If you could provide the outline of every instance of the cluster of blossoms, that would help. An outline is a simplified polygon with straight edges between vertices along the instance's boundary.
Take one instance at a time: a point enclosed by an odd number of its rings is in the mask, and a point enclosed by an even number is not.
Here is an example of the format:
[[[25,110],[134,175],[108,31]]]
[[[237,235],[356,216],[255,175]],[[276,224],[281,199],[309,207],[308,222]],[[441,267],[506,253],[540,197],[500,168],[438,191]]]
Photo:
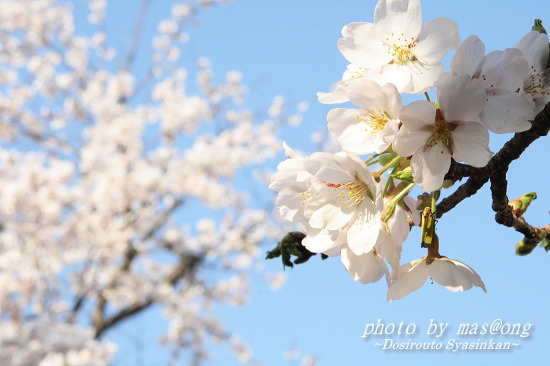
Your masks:
[[[311,252],[339,256],[353,279],[367,284],[385,278],[389,288],[387,297],[389,301],[401,298],[421,287],[428,277],[452,291],[464,291],[476,285],[485,291],[484,283],[475,271],[463,263],[439,255],[439,239],[435,231],[435,208],[442,188],[448,188],[454,183],[444,180],[453,160],[484,168],[493,155],[489,148],[489,133],[514,133],[528,130],[534,117],[550,99],[548,71],[549,46],[547,34],[537,31],[528,32],[514,47],[485,54],[485,48],[479,37],[471,36],[460,43],[457,23],[445,18],[436,18],[422,25],[421,0],[379,0],[374,13],[374,23],[352,23],[344,27],[338,47],[350,64],[332,93],[318,93],[320,103],[353,103],[357,108],[334,108],[327,114],[328,129],[339,141],[342,151],[336,154],[318,152],[305,158],[286,146],[287,160],[281,163],[270,187],[278,192],[276,203],[283,219],[304,224],[307,237],[301,243]],[[411,227],[422,226],[422,246],[428,248],[426,257],[400,266],[401,248]],[[400,93],[425,94],[427,100],[419,100],[403,106]],[[451,62],[449,72],[445,72],[441,60],[450,50],[456,50]],[[408,194],[415,185],[422,187],[424,199],[416,201]],[[431,102],[427,91],[436,87],[437,102]],[[383,166],[378,172],[369,169],[376,164]],[[371,154],[366,160],[357,156]]]
[[[261,275],[276,288],[282,281],[282,276],[255,268],[261,240],[277,238],[280,229],[234,179],[241,174],[254,175],[264,162],[280,151],[281,142],[277,136],[280,125],[300,123],[301,113],[289,114],[281,98],[275,98],[264,119],[247,107],[247,88],[238,72],[230,72],[219,82],[209,61],[200,58],[197,66],[184,67],[181,55],[188,39],[187,30],[199,11],[226,0],[171,1],[159,6],[172,6],[167,19],[160,21],[156,36],[134,31],[136,49],[151,41],[152,53],[122,52],[105,32],[107,12],[117,3],[100,0],[89,1],[88,24],[83,26],[73,16],[83,6],[54,0],[13,0],[0,2],[0,206],[0,364],[15,366],[106,366],[115,363],[117,347],[110,339],[110,331],[132,317],[154,307],[162,313],[167,328],[161,339],[180,363],[196,364],[210,357],[209,344],[227,344],[242,363],[255,361],[244,341],[226,329],[214,311],[217,304],[244,305],[248,296],[250,275]]]

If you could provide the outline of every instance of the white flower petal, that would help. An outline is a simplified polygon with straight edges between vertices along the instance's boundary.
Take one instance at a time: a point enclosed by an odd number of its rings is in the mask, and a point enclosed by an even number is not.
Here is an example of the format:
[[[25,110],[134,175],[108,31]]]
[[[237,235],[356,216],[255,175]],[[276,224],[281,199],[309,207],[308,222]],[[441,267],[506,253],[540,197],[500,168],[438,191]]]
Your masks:
[[[399,114],[403,107],[402,100],[401,96],[395,85],[391,83],[387,83],[382,86],[382,90],[384,98],[382,102],[383,110],[388,113],[391,119],[397,119]]]
[[[469,75],[465,74],[454,75],[447,73],[437,84],[437,97],[440,107],[444,114],[445,120],[449,122],[456,121],[469,121],[477,119],[485,104],[485,89],[481,81],[474,79]]]
[[[451,72],[458,74],[467,74],[473,76],[477,70],[478,66],[485,55],[485,47],[479,37],[472,35],[461,43],[451,61],[450,68]]]
[[[487,96],[487,101],[480,115],[480,119],[482,124],[491,131],[495,133],[514,133],[528,130],[533,125],[529,121],[534,118],[534,111],[532,105],[526,95],[506,90],[493,89]]]
[[[468,290],[475,285],[481,287],[486,292],[485,287],[478,274],[462,262],[452,260],[446,259],[435,259],[428,267],[428,271],[431,278],[437,283],[454,292]]]
[[[400,263],[400,259],[401,245],[397,246],[392,233],[391,234],[386,231],[381,222],[380,233],[377,244],[375,248],[383,258],[385,258],[392,268],[391,279],[397,279],[399,273]]]
[[[406,38],[410,39],[411,36],[417,38],[422,26],[422,9],[420,0],[380,0],[375,9],[375,25],[387,35],[395,34],[399,35],[404,34]]]
[[[440,142],[439,142],[430,147],[424,147],[422,151],[413,155],[411,162],[412,171],[415,182],[421,186],[424,191],[431,192],[441,188],[444,178],[450,167],[451,159],[451,155],[449,149]]]
[[[417,200],[412,197],[407,195],[403,198],[403,202],[409,207],[410,211],[407,216],[411,217],[412,221],[416,226],[420,226],[421,222],[421,218],[420,213],[417,208],[416,210],[417,204]]]
[[[473,285],[479,287],[485,292],[487,292],[485,285],[478,273],[470,267],[464,263],[456,260],[452,260],[453,263],[457,266],[459,270],[466,274],[470,280],[471,280]]]
[[[343,167],[345,159],[330,153],[318,152],[304,159],[303,163],[304,165],[304,169],[321,180],[327,182],[338,184],[348,182],[354,179],[350,174],[350,172]]]
[[[327,116],[328,127],[329,131],[337,137],[341,136],[345,131],[348,127],[358,125],[358,117],[365,118],[366,116],[363,110],[358,109],[336,108],[331,110],[330,110]]]
[[[406,157],[411,156],[417,152],[421,147],[425,145],[427,140],[431,135],[429,131],[415,131],[409,132],[402,129],[397,135],[392,145],[395,152],[401,156]]]
[[[431,102],[420,100],[422,101],[415,101],[409,104],[402,109],[399,115],[399,118],[402,123],[404,128],[408,131],[424,131],[435,122],[436,108]]]
[[[391,301],[403,298],[412,292],[418,290],[426,281],[428,277],[428,267],[424,259],[413,267],[412,265],[418,261],[415,261],[402,265],[399,270],[399,276],[389,287],[386,300]]]
[[[416,27],[420,30],[422,19],[422,15],[421,0],[379,0],[375,8],[374,17],[375,23],[379,22],[384,19],[390,17],[394,16],[399,13],[409,12],[415,20],[414,22]]]
[[[310,251],[316,253],[323,253],[329,251],[334,248],[342,246],[342,240],[338,241],[339,235],[339,231],[331,231],[324,229],[307,228],[307,236],[302,240],[302,244]]]
[[[460,41],[460,37],[458,33],[458,27],[457,23],[447,18],[437,18],[431,20],[423,25],[417,41],[418,41],[414,51],[415,55],[423,64],[430,65],[434,65],[439,64],[441,60],[449,51],[457,48]]]
[[[388,63],[392,60],[392,56],[387,51],[380,40],[378,35],[375,29],[375,25],[371,23],[356,22],[349,24],[342,29],[342,35],[345,37],[338,40],[338,48],[342,54],[350,63],[367,68],[372,68],[379,67]]]
[[[371,251],[377,243],[378,239],[382,234],[381,232],[379,215],[377,215],[373,208],[370,210],[358,210],[356,219],[347,231],[347,242],[349,247],[357,256],[367,252]]]
[[[364,284],[374,283],[381,279],[384,274],[388,275],[388,270],[386,265],[380,256],[371,251],[358,256],[353,253],[348,247],[343,246],[341,252],[341,259],[351,277],[357,281],[357,280]]]
[[[429,276],[437,283],[454,292],[459,291],[464,291],[469,289],[473,286],[471,280],[463,272],[459,270],[457,266],[449,260],[435,259],[428,267]]]
[[[491,52],[485,56],[478,67],[477,75],[483,82],[486,89],[495,88],[516,91],[522,87],[525,79],[529,73],[529,66],[521,50],[514,48],[509,48],[502,51],[499,50]]]
[[[387,84],[389,83],[394,84],[397,89],[399,93],[409,92],[415,89],[411,81],[411,72],[409,67],[405,65],[399,65],[392,63],[391,64],[387,64],[380,68],[380,70],[370,70],[366,72],[364,77],[374,81],[381,85]]]
[[[379,122],[375,121],[362,110],[340,108],[331,110],[327,117],[329,131],[337,138],[341,145],[343,150],[359,155],[368,154],[375,152],[380,153],[386,150],[389,145],[393,142],[398,129],[398,125],[397,121],[391,120],[387,122],[380,131]]]
[[[336,246],[322,253],[330,257],[335,257],[340,256],[341,252],[341,247],[343,246],[339,245],[341,246]]]
[[[549,39],[547,34],[544,34],[537,31],[531,31],[525,35],[515,47],[522,50],[529,66],[539,71],[546,68],[549,56]]]
[[[354,177],[366,185],[371,193],[372,197],[376,196],[377,189],[377,185],[375,182],[371,171],[367,169],[366,164],[358,156],[348,153],[344,162],[350,171],[354,172]],[[361,204],[373,205],[372,201],[366,200]]]
[[[404,88],[400,92],[407,93],[423,93],[433,88],[436,82],[440,77],[443,74],[444,68],[443,64],[429,65],[424,65],[418,61],[414,61],[416,62],[411,62],[406,65],[410,70],[410,88]]]
[[[388,221],[388,225],[393,238],[396,246],[401,247],[402,243],[406,240],[410,231],[410,227],[408,222],[407,215],[405,211],[402,207],[398,205],[395,210],[394,214]],[[411,199],[415,202],[413,198],[409,196],[405,196],[402,200],[407,201],[410,203],[410,201],[406,200],[407,198]],[[414,203],[413,211],[417,211],[416,208]]]
[[[396,85],[388,84],[383,86],[372,80],[363,77],[347,81],[345,89],[350,101],[357,106],[366,111],[380,111],[388,113],[390,118],[397,118],[398,113],[402,107],[401,97],[395,86]]]
[[[385,150],[389,144],[385,143],[383,134],[377,131],[373,131],[371,124],[361,123],[357,123],[353,125],[348,125],[348,127],[338,135],[333,132],[334,126],[329,125],[329,130],[335,134],[341,145],[343,150],[351,152],[359,155],[368,154]]]
[[[290,148],[286,142],[283,142],[283,148],[285,152],[285,155],[287,159],[301,159],[304,157],[291,148]]]
[[[489,148],[489,134],[486,128],[478,122],[465,122],[459,124],[452,133],[451,145],[452,155],[455,160],[465,162],[475,167],[484,167],[492,157],[492,153]]]
[[[354,213],[344,211],[338,206],[334,206],[327,204],[322,204],[315,207],[307,205],[304,214],[308,219],[308,223],[314,228],[332,230],[338,230],[345,226],[350,220]]]
[[[304,213],[304,204],[303,196],[298,193],[285,191],[278,194],[275,203],[279,210],[279,214],[286,220],[292,222],[302,222],[305,220]]]
[[[333,92],[325,93],[327,92],[317,92],[318,102],[325,104],[331,104],[344,103],[350,100],[349,99],[346,94],[344,88],[338,83],[335,88]]]

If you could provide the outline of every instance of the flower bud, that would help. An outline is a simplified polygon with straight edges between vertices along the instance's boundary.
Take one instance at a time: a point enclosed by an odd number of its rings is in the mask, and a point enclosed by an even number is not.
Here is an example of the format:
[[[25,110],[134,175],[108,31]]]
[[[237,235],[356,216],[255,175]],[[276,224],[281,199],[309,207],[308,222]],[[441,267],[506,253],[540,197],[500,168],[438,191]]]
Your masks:
[[[525,194],[513,200],[508,202],[509,205],[515,213],[519,215],[523,215],[533,200],[537,198],[537,196],[535,192],[532,192]]]
[[[528,243],[526,241],[524,237],[523,239],[519,241],[516,245],[516,255],[524,256],[530,254],[537,245],[538,244]]]
[[[541,229],[535,228],[537,236],[536,238],[530,239],[524,238],[517,243],[516,248],[516,254],[521,256],[526,255],[531,253],[536,246],[540,243],[541,247],[545,248],[546,251],[548,251],[548,241],[547,234],[548,234],[546,229]]]

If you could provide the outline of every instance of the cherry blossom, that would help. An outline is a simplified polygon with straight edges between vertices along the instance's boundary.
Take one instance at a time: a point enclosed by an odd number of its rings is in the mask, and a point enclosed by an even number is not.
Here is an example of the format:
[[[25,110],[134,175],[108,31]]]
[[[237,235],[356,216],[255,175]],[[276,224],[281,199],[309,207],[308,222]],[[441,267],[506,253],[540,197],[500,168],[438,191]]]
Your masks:
[[[450,167],[451,157],[458,161],[463,161],[475,167],[481,167],[486,165],[492,155],[488,147],[489,135],[486,128],[475,120],[485,105],[485,91],[480,80],[473,79],[467,74],[453,75],[447,74],[438,83],[437,92],[440,108],[436,108],[432,103],[425,101],[416,101],[406,106],[401,112],[399,116],[403,125],[393,145],[396,152],[402,156],[412,156],[411,164],[414,180],[426,191],[434,191],[442,187],[444,177]]]
[[[518,49],[510,48],[500,51],[493,51],[485,56],[485,46],[477,36],[470,36],[460,45],[451,62],[451,72],[458,74],[467,74],[483,83],[486,93],[486,102],[480,114],[480,121],[491,131],[495,133],[503,133],[520,132],[529,129],[531,125],[529,121],[534,118],[534,111],[525,93],[521,91],[528,74],[528,64],[523,54]]]
[[[364,68],[365,73],[364,77],[375,80],[380,84],[391,83],[395,84],[399,92],[410,93],[423,93],[432,87],[443,71],[441,60],[450,50],[456,49],[460,41],[457,24],[449,19],[445,18],[435,18],[422,26],[422,10],[420,0],[380,0],[377,4],[374,14],[374,23],[352,23],[344,27],[342,31],[343,38],[339,40],[338,47],[346,59],[355,66]]]
[[[377,211],[374,202],[378,188],[371,173],[360,159],[353,155],[348,154],[336,155],[328,153],[316,153],[303,160],[305,169],[318,179],[308,181],[310,185],[309,191],[310,195],[306,202],[304,212],[308,223],[312,228],[334,230],[346,229],[346,241],[350,248],[358,255],[369,251],[374,247],[378,234],[378,228],[375,224],[374,217]]]
[[[341,251],[341,255],[342,261],[351,277],[355,280],[365,284],[376,282],[382,278],[385,275],[389,284],[389,275],[387,267],[383,259],[374,248],[370,251],[359,256],[355,254],[346,246],[344,246]]]
[[[322,92],[317,92],[318,100],[319,102],[327,104],[343,103],[349,101],[349,99],[346,93],[345,88],[347,81],[361,78],[365,72],[363,68],[356,66],[352,64],[349,64],[346,69],[342,77],[342,80],[335,85],[333,91],[328,93]]]
[[[278,165],[278,172],[272,175],[269,188],[278,192],[277,198],[275,203],[279,210],[279,214],[286,220],[293,222],[305,222],[304,211],[304,201],[309,196],[308,187],[306,180],[312,177],[305,169],[303,164],[304,158],[285,143],[283,144],[287,159]]]
[[[399,273],[399,278],[391,283],[389,287],[387,297],[388,301],[400,299],[417,290],[425,283],[428,278],[432,279],[437,283],[454,292],[468,290],[475,286],[482,288],[484,292],[487,292],[484,284],[479,275],[471,268],[462,262],[444,257],[416,260],[401,266]]]
[[[237,360],[254,362],[253,354],[241,339],[223,326],[213,309],[216,304],[244,306],[250,289],[249,276],[261,255],[260,242],[279,238],[281,226],[248,190],[235,184],[237,175],[259,176],[260,166],[280,152],[279,127],[300,121],[300,111],[289,114],[291,107],[283,97],[277,97],[261,112],[247,108],[248,89],[237,71],[216,76],[208,59],[197,59],[197,65],[184,64],[179,58],[189,38],[188,28],[203,5],[194,1],[167,9],[168,18],[159,22],[156,34],[129,32],[136,50],[110,49],[112,42],[104,31],[109,9],[105,0],[89,1],[88,24],[80,24],[74,19],[73,6],[52,0],[1,1],[0,5],[0,32],[2,36],[0,82],[0,173],[2,177],[0,214],[2,225],[0,232],[0,352],[3,363],[11,365],[56,365],[105,366],[113,363],[117,351],[110,334],[120,323],[155,306],[162,314],[165,327],[162,342],[180,363],[187,359],[199,362],[210,357],[207,345],[219,341],[234,349]],[[282,276],[259,274],[275,286]],[[137,52],[150,40],[153,52]],[[210,6],[224,1],[201,2]]]
[[[398,114],[402,108],[401,97],[392,83],[381,86],[375,82],[364,78],[359,78],[345,84],[344,89],[351,102],[362,109],[351,109],[339,108],[331,110],[327,116],[328,128],[336,137],[339,141],[343,150],[359,155],[373,153],[382,153],[391,145],[397,133],[399,126]]]
[[[547,68],[549,56],[549,40],[547,34],[533,31],[526,34],[515,47],[522,51],[527,61],[529,68],[529,73],[525,79],[523,85],[523,90],[534,103],[534,113],[538,114],[550,100],[550,69]]]

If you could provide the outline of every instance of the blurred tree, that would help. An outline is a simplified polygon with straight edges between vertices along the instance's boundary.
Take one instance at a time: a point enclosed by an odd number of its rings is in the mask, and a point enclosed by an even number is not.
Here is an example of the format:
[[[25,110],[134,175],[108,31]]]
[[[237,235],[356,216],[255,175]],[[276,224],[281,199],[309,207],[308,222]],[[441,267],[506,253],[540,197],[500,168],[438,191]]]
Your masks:
[[[169,18],[159,22],[156,35],[144,37],[151,1],[134,2],[137,17],[134,29],[128,29],[131,41],[119,47],[106,30],[109,5],[105,0],[90,0],[86,22],[75,22],[75,11],[84,5],[52,0],[6,0],[0,2],[0,218],[0,364],[14,366],[109,365],[117,348],[104,337],[109,331],[147,309],[156,305],[168,321],[163,341],[172,347],[177,360],[186,359],[193,365],[207,357],[207,342],[225,342],[234,347],[238,360],[248,363],[252,354],[236,335],[226,331],[211,309],[218,303],[243,305],[248,291],[248,270],[259,253],[260,241],[281,236],[258,201],[237,188],[239,175],[252,176],[253,170],[280,150],[277,129],[290,118],[295,122],[299,115],[284,115],[280,97],[264,113],[253,112],[245,107],[247,91],[238,72],[229,72],[221,83],[216,81],[209,60],[199,59],[196,65],[184,65],[180,56],[189,39],[188,29],[199,11],[224,0],[200,0],[184,3],[169,0],[161,5],[171,9]],[[196,77],[197,85],[188,85],[190,76]]]

